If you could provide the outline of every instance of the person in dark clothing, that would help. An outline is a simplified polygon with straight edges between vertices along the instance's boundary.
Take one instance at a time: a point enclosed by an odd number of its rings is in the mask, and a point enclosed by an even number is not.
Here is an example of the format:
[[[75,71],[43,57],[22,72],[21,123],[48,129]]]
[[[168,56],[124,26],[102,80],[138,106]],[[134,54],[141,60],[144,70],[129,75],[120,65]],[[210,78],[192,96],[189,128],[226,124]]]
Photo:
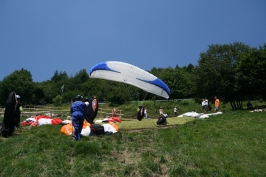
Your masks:
[[[85,98],[85,103],[87,107],[89,104],[89,99],[87,98]]]
[[[93,124],[94,124],[94,120],[97,115],[98,111],[98,99],[95,95],[94,98],[91,100],[88,99],[85,103],[87,102],[89,103],[85,105],[87,105],[86,107],[86,111],[85,118],[88,123]]]
[[[90,118],[93,112],[92,107],[92,100],[87,98],[86,98],[85,102],[86,106],[86,110],[85,119],[88,123],[93,124],[93,123],[94,122],[90,121]]]
[[[5,108],[4,117],[1,129],[1,135],[5,137],[8,137],[12,135],[15,130],[17,124],[16,117],[19,113],[17,108],[18,104],[16,97],[16,93],[15,92],[11,92],[8,97],[6,101]]]
[[[248,101],[247,105],[247,109],[251,109],[250,110],[252,109],[252,105],[250,101]]]
[[[144,111],[145,107],[142,105],[141,107],[140,105],[138,109],[137,112],[138,110],[137,114],[137,118],[140,122],[143,118],[144,116]]]
[[[85,103],[81,101],[82,97],[83,96],[77,95],[76,97],[76,101],[72,103],[71,108],[72,119],[73,129],[72,133],[73,137],[73,139],[78,140],[80,140],[80,136],[82,129],[84,121],[84,119],[86,111],[86,107]]]

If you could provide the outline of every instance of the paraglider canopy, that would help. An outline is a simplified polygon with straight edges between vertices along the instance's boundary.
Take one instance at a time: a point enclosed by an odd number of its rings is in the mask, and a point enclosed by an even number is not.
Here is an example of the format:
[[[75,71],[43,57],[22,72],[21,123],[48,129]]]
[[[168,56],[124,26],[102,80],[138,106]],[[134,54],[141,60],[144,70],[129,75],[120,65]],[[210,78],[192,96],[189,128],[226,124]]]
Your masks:
[[[91,68],[90,73],[90,77],[93,78],[98,78],[110,80],[120,82],[126,83],[134,86],[146,91],[165,98],[168,99],[171,92],[170,91],[169,87],[161,80],[155,76],[148,72],[133,65],[127,63],[116,61],[106,61],[108,62],[104,62],[97,64]]]

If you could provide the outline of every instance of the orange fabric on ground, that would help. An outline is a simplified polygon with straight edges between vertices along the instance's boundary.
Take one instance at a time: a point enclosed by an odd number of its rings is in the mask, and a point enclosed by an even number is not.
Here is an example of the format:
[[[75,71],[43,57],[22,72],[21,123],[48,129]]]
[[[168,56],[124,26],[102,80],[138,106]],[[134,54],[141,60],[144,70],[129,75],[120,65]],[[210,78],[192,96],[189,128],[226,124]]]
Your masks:
[[[62,133],[68,135],[72,135],[72,126],[73,128],[72,122],[68,124],[63,126],[60,131]],[[82,129],[85,129],[88,125],[90,128],[91,124],[86,121],[84,121]]]
[[[118,126],[115,124],[111,124],[116,130],[118,133]]]
[[[67,135],[71,135],[72,133],[72,122],[68,124],[63,126],[60,131],[62,133]]]

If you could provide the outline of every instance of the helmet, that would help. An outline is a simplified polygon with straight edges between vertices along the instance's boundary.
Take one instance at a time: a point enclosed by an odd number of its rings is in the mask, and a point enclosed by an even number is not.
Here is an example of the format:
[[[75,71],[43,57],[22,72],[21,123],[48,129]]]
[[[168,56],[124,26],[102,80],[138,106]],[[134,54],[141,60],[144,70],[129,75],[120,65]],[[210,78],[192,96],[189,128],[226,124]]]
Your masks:
[[[16,98],[18,99],[22,98],[18,95],[16,95]]]
[[[81,100],[83,97],[81,95],[77,95],[76,98],[77,100]]]

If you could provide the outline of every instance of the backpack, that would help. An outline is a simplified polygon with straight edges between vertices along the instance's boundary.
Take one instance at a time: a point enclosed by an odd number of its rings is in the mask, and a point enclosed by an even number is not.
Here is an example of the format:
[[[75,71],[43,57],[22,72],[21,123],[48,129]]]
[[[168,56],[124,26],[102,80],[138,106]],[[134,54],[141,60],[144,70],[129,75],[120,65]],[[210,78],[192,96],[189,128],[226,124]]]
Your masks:
[[[160,116],[157,121],[157,125],[166,125],[167,123],[166,117],[162,116]]]
[[[90,128],[91,128],[91,132],[90,135],[95,136],[100,135],[104,135],[105,133],[104,128],[105,127],[99,124],[92,124]]]
[[[91,100],[87,101],[89,102],[89,105],[86,106],[86,111],[85,118],[88,123],[93,124],[94,124],[94,120],[97,115],[98,109],[98,100],[96,99]]]
[[[137,114],[137,118],[140,122],[144,116],[144,107],[143,106],[139,106],[139,109]]]

